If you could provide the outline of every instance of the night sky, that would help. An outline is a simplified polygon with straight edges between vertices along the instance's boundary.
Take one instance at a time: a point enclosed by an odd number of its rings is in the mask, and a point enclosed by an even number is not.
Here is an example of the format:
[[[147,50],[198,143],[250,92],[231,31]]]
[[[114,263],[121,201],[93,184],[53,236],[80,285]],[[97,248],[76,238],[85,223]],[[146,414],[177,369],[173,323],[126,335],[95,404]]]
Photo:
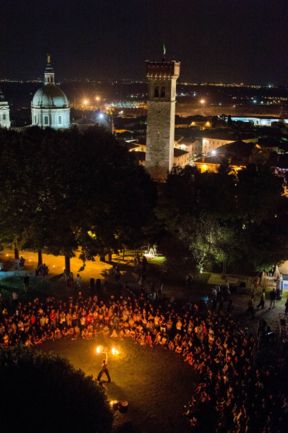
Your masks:
[[[28,79],[41,77],[46,60],[46,52],[51,52],[58,79],[83,78],[101,79],[108,78],[144,78],[144,60],[160,58],[163,40],[167,47],[167,57],[182,61],[181,80],[198,81],[243,81],[247,82],[288,84],[288,0],[48,0],[0,0],[0,77]]]

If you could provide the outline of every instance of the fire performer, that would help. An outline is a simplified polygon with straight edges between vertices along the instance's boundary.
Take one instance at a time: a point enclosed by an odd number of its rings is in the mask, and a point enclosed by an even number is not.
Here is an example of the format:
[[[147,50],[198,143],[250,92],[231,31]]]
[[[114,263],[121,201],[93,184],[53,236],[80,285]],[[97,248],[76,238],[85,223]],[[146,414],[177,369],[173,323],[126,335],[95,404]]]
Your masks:
[[[100,382],[101,380],[102,375],[105,374],[108,380],[108,384],[109,383],[111,382],[111,378],[109,373],[107,361],[107,356],[102,362],[102,366],[100,371],[97,377],[97,381]]]

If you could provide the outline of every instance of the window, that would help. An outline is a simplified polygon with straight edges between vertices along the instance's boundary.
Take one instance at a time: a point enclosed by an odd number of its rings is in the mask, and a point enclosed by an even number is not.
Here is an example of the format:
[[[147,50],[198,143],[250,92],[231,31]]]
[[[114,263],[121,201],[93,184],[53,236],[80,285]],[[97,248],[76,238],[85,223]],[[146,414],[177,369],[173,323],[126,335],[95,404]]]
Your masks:
[[[34,119],[34,124],[37,124],[37,116],[35,114]]]
[[[60,126],[62,123],[62,116],[58,116],[58,122]]]
[[[154,97],[159,97],[159,87],[155,87],[154,92]]]
[[[6,115],[7,114],[3,113],[3,118],[2,116],[3,120],[6,120]]]
[[[49,120],[48,116],[44,116],[44,125],[48,125],[49,124]]]
[[[161,97],[165,97],[165,87],[161,87]]]

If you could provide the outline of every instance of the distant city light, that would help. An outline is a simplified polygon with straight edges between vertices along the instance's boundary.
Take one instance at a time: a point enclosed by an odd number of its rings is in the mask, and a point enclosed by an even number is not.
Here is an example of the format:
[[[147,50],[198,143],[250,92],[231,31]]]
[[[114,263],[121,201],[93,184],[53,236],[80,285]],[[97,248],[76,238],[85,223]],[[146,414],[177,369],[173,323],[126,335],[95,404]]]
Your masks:
[[[207,102],[206,101],[203,97],[202,99],[199,100],[201,101],[199,101],[201,105],[203,105]]]
[[[101,100],[101,98],[98,94],[95,98],[96,102],[100,102]]]
[[[99,113],[98,116],[98,120],[104,120],[105,116],[104,113]]]
[[[217,152],[214,148],[211,152],[212,157],[213,156],[216,156]]]
[[[87,106],[89,103],[89,99],[85,98],[84,98],[82,102],[83,104],[83,105]]]

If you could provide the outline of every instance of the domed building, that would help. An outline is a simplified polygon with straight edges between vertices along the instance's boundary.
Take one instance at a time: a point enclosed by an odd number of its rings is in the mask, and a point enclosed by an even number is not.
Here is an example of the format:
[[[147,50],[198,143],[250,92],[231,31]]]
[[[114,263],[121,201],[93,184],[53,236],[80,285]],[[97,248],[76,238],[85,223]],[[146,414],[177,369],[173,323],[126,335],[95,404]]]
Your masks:
[[[8,102],[4,100],[4,97],[2,92],[0,88],[0,127],[6,128],[10,128],[11,124],[10,119],[10,111]]]
[[[44,87],[37,90],[33,98],[31,105],[32,125],[44,128],[49,127],[56,129],[70,128],[70,108],[68,99],[60,87],[55,85],[55,74],[51,62],[51,58],[49,54],[47,57],[47,65],[44,74]]]

